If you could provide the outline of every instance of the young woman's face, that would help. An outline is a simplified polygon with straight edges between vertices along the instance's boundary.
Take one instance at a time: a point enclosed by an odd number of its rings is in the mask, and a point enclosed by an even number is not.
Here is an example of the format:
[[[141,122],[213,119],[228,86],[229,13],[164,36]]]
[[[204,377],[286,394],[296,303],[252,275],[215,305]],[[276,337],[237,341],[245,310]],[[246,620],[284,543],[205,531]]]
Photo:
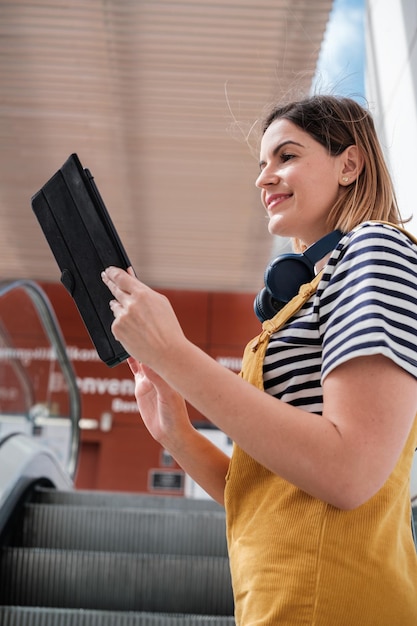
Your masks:
[[[278,119],[269,126],[262,138],[260,154],[260,165],[261,171],[255,185],[261,189],[261,197],[269,219],[268,229],[271,234],[301,239],[306,245],[310,245],[330,231],[326,223],[327,217],[339,194],[343,163],[343,154],[337,157],[331,156],[327,150],[307,133],[286,119]]]

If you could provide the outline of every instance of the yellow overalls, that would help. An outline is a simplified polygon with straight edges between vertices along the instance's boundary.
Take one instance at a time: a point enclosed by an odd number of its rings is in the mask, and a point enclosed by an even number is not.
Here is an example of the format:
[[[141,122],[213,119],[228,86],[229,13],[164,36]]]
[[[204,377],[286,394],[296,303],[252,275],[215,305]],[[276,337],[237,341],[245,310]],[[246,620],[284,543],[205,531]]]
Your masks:
[[[268,470],[235,445],[226,481],[225,500],[229,554],[235,598],[237,626],[417,626],[417,559],[410,526],[411,511],[409,485],[410,468],[417,443],[417,424],[416,420],[394,471],[379,492],[365,504],[353,511],[343,511],[312,497]],[[263,330],[259,337],[249,343],[244,354],[241,377],[263,390],[263,361],[270,336],[298,311],[315,291],[320,280],[319,274],[310,284],[303,285],[298,295],[272,319],[263,323]],[[258,415],[260,429],[263,415]]]

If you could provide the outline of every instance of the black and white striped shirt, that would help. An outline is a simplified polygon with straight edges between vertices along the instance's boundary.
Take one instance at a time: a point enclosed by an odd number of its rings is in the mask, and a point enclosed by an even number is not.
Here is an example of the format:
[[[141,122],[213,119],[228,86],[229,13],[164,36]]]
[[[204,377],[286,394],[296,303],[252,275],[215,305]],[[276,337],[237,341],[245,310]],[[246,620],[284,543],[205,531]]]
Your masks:
[[[271,338],[264,361],[264,386],[266,391],[282,400],[311,412],[322,413],[322,382],[328,373],[345,361],[362,355],[383,354],[412,375],[417,378],[417,246],[401,231],[385,224],[366,222],[342,237],[326,265],[317,291],[294,317]]]

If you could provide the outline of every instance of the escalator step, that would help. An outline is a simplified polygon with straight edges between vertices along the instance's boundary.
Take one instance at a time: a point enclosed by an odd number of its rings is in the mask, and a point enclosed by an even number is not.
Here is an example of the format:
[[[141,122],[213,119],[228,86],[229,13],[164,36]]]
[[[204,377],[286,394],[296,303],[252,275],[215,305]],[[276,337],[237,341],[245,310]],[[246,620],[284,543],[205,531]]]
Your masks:
[[[120,613],[105,611],[95,611],[41,608],[37,607],[0,607],[0,625],[5,626],[234,626],[235,623],[233,617],[215,616],[166,614],[152,613]]]
[[[38,488],[34,495],[34,501],[49,504],[61,504],[87,506],[104,506],[109,507],[136,508],[161,509],[195,511],[215,511],[224,512],[224,508],[214,501],[210,499],[196,499],[172,496],[166,496],[136,493],[113,492],[82,490],[61,491],[52,489]]]
[[[233,615],[233,600],[228,559],[224,557],[141,555],[123,553],[68,551],[44,549],[12,548],[3,548],[0,557],[0,605],[15,605],[93,609],[120,611],[142,611],[214,615]]]
[[[224,514],[216,511],[149,511],[137,509],[104,509],[100,507],[83,507],[75,506],[28,504],[25,508],[21,525],[16,525],[13,544],[28,547],[36,547],[140,553],[205,555],[210,556],[227,556],[225,520]]]

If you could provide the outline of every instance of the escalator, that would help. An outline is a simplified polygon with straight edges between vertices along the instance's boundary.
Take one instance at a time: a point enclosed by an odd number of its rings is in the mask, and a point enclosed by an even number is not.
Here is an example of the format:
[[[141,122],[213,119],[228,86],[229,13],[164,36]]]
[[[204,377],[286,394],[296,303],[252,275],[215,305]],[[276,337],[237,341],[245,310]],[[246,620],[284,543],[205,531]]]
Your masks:
[[[94,492],[60,491],[38,485],[28,494],[15,513],[3,539],[0,562],[0,623],[4,626],[52,625],[81,626],[93,624],[108,625],[202,625],[216,624],[224,626],[233,624],[233,602],[225,543],[224,512],[211,502],[175,498]]]
[[[20,282],[16,285],[0,285],[0,314],[2,294],[24,289],[34,303],[67,383],[69,399],[67,408],[62,407],[61,399],[44,402],[38,388],[31,389],[32,380],[13,335],[3,328],[0,344],[12,361],[11,365],[0,358],[0,382],[16,386],[25,380],[25,400],[20,406],[15,397],[6,408],[0,406],[0,626],[188,626],[233,626],[233,600],[226,547],[224,510],[211,500],[198,500],[175,497],[73,490],[73,479],[77,463],[80,405],[73,372],[68,361],[60,332],[46,298],[34,284]],[[71,424],[66,453],[64,460],[42,438],[42,425],[48,420],[48,406],[60,414],[53,419],[65,430]],[[44,408],[41,417],[32,406]],[[36,371],[37,380],[43,377]],[[6,315],[1,318],[3,327]]]

